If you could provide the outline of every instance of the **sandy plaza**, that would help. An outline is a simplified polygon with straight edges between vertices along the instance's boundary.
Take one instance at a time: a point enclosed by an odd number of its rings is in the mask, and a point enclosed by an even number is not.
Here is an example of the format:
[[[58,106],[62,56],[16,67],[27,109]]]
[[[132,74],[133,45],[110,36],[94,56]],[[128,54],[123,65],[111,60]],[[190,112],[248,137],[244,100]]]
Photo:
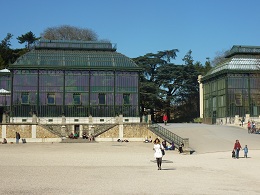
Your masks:
[[[1,174],[0,181],[0,194],[95,194],[260,194],[260,184],[259,180],[260,170],[260,149],[259,145],[260,135],[247,135],[244,129],[227,127],[227,139],[222,139],[223,143],[219,141],[219,135],[215,132],[215,138],[211,140],[209,133],[214,136],[214,130],[209,131],[203,134],[203,127],[212,129],[216,126],[202,126],[193,126],[193,131],[200,128],[200,136],[203,141],[203,143],[197,138],[191,136],[190,141],[190,146],[197,147],[197,151],[191,155],[179,154],[178,151],[166,151],[166,155],[163,158],[162,170],[158,170],[153,155],[153,143],[133,142],[124,143],[114,142],[72,143],[67,144],[63,143],[42,143],[10,144],[0,145],[0,152],[1,156],[0,165]],[[233,145],[233,138],[229,133],[235,131],[234,136],[240,138],[242,146],[244,144],[243,140],[246,140],[249,147],[248,158],[243,158],[243,151],[240,152],[240,159],[231,159],[231,152]],[[218,141],[220,145],[219,150],[206,146],[215,145]],[[188,126],[182,125],[183,133],[187,133],[185,129]],[[250,136],[252,140],[252,150],[250,147]],[[178,125],[175,123],[175,130],[178,131]],[[168,126],[169,129],[173,128],[174,124]],[[202,149],[201,145],[210,150]],[[208,139],[203,138],[206,135]]]

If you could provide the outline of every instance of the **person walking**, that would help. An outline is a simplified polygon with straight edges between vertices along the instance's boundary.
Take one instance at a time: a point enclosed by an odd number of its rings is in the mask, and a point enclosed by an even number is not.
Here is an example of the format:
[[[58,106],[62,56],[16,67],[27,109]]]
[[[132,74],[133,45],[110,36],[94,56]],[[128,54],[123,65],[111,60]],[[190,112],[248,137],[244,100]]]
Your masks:
[[[16,144],[19,144],[20,136],[19,132],[16,132]]]
[[[156,138],[154,142],[154,146],[153,148],[154,152],[154,156],[156,159],[158,170],[161,170],[162,159],[163,153],[162,155],[162,150],[164,150],[164,148],[160,142],[159,138]]]
[[[165,125],[167,125],[168,117],[166,113],[163,115],[163,121]]]
[[[243,147],[244,153],[244,158],[247,158],[248,150],[248,148],[246,144],[244,148]]]
[[[240,158],[239,157],[239,152],[241,148],[241,146],[239,140],[236,140],[235,144],[234,145],[234,149],[236,153],[236,159]]]
[[[184,142],[183,144],[182,141],[179,147],[179,153],[183,153]]]
[[[247,125],[248,129],[248,133],[251,133],[251,124],[249,120]]]

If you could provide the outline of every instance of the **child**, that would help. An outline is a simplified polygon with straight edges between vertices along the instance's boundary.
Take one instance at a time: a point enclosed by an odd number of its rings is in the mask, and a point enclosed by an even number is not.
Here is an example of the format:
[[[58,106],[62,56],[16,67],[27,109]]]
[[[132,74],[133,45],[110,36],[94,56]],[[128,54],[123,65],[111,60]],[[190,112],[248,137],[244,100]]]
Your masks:
[[[243,147],[244,153],[244,157],[247,158],[248,148],[246,144],[244,148]]]
[[[232,158],[235,158],[235,150],[233,150],[232,153]]]

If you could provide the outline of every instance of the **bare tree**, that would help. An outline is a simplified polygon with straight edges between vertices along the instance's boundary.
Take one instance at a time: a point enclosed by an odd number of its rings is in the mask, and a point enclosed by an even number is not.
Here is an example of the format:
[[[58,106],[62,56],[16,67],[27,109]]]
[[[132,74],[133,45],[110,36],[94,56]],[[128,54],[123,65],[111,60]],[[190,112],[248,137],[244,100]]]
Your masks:
[[[227,59],[224,57],[226,57],[230,50],[229,48],[228,50],[224,50],[216,52],[216,56],[214,58],[211,62],[211,63],[213,67],[222,62]]]
[[[80,28],[68,25],[62,25],[60,26],[54,27],[50,27],[44,30],[44,31],[41,35],[41,36],[43,39],[54,40],[71,40],[90,41],[96,41],[98,40],[98,36],[97,35],[93,30],[86,28]]]

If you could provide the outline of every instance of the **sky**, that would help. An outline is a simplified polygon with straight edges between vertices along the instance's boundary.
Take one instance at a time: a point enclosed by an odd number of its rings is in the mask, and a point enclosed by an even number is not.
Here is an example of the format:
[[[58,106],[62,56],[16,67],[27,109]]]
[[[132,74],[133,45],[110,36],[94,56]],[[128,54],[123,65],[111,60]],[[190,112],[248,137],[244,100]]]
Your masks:
[[[8,33],[14,34],[11,43],[13,49],[25,47],[19,43],[16,38],[21,35],[31,31],[38,37],[49,27],[55,27],[63,25],[69,25],[81,28],[87,28],[92,30],[97,34],[99,39],[105,39],[117,44],[117,52],[121,53],[131,58],[142,56],[148,53],[156,53],[159,51],[178,49],[177,58],[171,63],[179,64],[183,64],[182,58],[191,49],[194,61],[198,61],[204,64],[207,58],[213,59],[218,53],[229,49],[234,45],[241,45],[260,46],[260,27],[259,23],[260,19],[260,0],[152,0],[43,0],[26,0],[22,1],[16,0],[0,0],[0,40],[4,39]]]

